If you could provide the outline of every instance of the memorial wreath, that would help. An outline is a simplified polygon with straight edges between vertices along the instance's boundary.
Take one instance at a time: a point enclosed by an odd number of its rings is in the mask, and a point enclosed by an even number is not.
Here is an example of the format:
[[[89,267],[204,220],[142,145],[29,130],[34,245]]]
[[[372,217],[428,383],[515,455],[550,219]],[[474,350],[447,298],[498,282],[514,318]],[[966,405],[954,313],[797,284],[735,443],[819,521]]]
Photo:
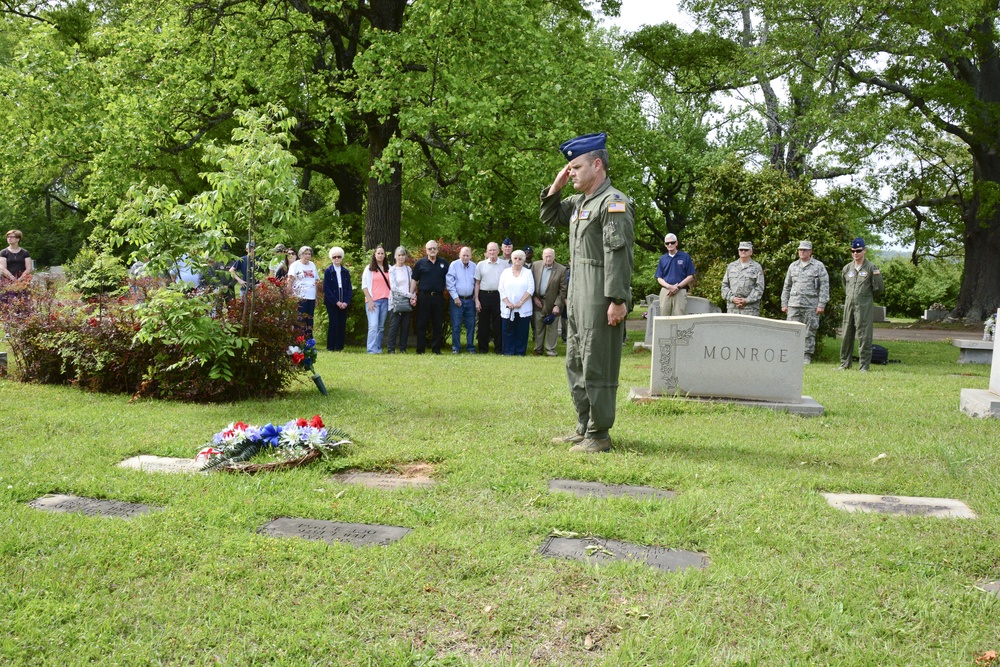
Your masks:
[[[228,427],[213,436],[212,442],[198,453],[196,461],[203,464],[201,471],[217,469],[229,472],[252,474],[259,472],[289,468],[305,465],[337,450],[341,445],[350,443],[347,434],[339,429],[327,428],[318,414],[309,419],[300,418],[279,426],[269,423],[262,427],[248,424],[240,421],[231,423]],[[264,454],[269,455],[274,461],[250,463],[251,458]]]

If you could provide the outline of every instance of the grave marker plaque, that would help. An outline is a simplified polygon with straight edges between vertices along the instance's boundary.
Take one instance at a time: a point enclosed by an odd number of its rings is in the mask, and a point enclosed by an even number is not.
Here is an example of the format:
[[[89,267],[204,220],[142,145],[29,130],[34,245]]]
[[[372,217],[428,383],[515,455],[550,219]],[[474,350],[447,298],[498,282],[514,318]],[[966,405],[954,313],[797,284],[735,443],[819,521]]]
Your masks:
[[[351,544],[357,546],[385,546],[404,537],[411,529],[403,527],[338,522],[299,518],[280,517],[266,524],[256,531],[261,534],[273,537],[296,537],[310,540],[323,541],[331,544],[338,542]]]
[[[363,486],[385,490],[393,490],[401,488],[422,487],[430,487],[436,484],[435,480],[425,476],[411,477],[405,477],[400,475],[370,472],[339,473],[331,477],[334,481],[344,484],[358,484]]]
[[[1000,580],[988,580],[981,582],[980,587],[987,592],[995,596],[1000,597]]]
[[[603,564],[618,560],[626,560],[643,563],[655,569],[670,572],[678,571],[689,568],[704,569],[711,562],[705,554],[681,550],[668,549],[663,547],[638,545],[599,537],[573,538],[549,536],[538,552],[548,557],[578,560],[596,564]]]
[[[976,514],[964,503],[955,499],[898,496],[886,496],[866,494],[844,494],[822,493],[831,506],[850,512],[866,512],[949,518],[977,518]]]
[[[193,459],[164,457],[149,455],[139,455],[122,461],[118,465],[123,468],[130,468],[147,472],[170,473],[183,473],[188,474],[200,472],[202,465]]]
[[[108,517],[129,519],[142,514],[146,514],[153,510],[159,510],[163,508],[120,501],[94,499],[67,495],[52,495],[42,497],[28,503],[31,507],[42,510],[71,513],[78,513],[90,516]]]
[[[677,496],[675,492],[646,486],[612,485],[596,482],[561,479],[554,479],[549,481],[549,490],[567,492],[580,497],[623,497],[646,498],[670,498]]]

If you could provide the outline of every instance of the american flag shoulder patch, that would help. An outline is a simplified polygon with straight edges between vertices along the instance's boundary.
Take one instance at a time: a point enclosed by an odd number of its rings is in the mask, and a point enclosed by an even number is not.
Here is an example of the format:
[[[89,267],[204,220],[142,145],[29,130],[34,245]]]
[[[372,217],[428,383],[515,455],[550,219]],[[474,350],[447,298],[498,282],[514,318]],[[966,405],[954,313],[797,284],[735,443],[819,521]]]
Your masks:
[[[624,202],[610,202],[608,209],[609,213],[622,213],[626,212],[626,206]]]

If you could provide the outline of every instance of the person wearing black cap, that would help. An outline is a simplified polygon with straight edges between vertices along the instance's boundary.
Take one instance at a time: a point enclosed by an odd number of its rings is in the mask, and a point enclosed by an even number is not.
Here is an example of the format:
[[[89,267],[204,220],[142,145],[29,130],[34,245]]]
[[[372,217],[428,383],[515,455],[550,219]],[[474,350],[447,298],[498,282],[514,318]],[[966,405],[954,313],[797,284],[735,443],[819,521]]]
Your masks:
[[[869,369],[872,355],[873,324],[874,314],[874,300],[885,292],[883,278],[877,266],[866,259],[866,248],[864,240],[860,237],[854,239],[851,244],[851,252],[854,259],[842,269],[842,279],[845,290],[845,301],[842,326],[842,340],[839,370],[849,369],[851,365],[855,336],[859,338],[859,370],[866,373]]]
[[[617,391],[626,317],[632,301],[630,284],[633,270],[634,212],[630,201],[612,185],[607,175],[608,161],[605,132],[578,137],[562,144],[560,148],[568,162],[549,187],[541,191],[540,219],[547,225],[569,224],[571,270],[567,296],[569,309],[566,368],[571,394],[577,413],[576,432],[555,441],[574,444],[569,451],[591,453],[609,450],[613,446],[609,432],[614,423]],[[562,199],[561,190],[571,181],[579,194]]]

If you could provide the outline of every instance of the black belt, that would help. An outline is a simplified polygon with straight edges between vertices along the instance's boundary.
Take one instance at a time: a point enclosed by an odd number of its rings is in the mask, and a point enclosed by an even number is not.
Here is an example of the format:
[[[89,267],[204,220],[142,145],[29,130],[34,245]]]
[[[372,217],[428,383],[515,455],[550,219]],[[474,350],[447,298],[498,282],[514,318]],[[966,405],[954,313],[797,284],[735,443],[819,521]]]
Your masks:
[[[462,299],[469,299],[473,298],[474,295],[470,294],[470,295],[461,296],[461,295],[457,298]]]
[[[443,292],[437,291],[428,291],[423,293],[430,296],[438,296],[443,295]]]
[[[480,294],[494,294],[498,293],[498,290],[480,290]]]

